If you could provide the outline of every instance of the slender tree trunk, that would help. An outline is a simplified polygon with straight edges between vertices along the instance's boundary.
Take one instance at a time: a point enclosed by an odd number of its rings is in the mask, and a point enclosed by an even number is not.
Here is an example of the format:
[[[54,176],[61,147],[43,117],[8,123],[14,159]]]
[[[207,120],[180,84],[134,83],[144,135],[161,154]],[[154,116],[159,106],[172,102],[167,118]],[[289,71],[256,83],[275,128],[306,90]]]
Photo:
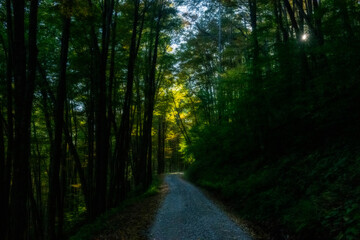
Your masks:
[[[88,210],[91,217],[96,217],[99,213],[99,209],[98,205],[103,203],[99,203],[98,189],[102,188],[98,183],[99,179],[97,179],[100,172],[97,168],[97,164],[102,164],[100,159],[101,153],[99,156],[97,148],[100,147],[100,143],[98,141],[98,122],[101,122],[99,118],[100,113],[97,111],[101,108],[98,106],[99,102],[99,92],[100,74],[101,54],[100,49],[98,43],[98,39],[97,35],[95,31],[94,21],[92,21],[90,30],[91,42],[90,47],[91,51],[91,55],[90,84],[90,101],[88,113],[88,118],[89,148],[89,155],[88,176],[90,189],[89,189],[91,197],[91,206]],[[93,8],[92,1],[88,0],[89,5],[91,10]],[[105,106],[102,107],[105,109]]]
[[[65,14],[63,22],[63,29],[61,43],[60,70],[59,81],[57,91],[57,97],[55,107],[55,133],[54,148],[53,155],[51,159],[49,173],[49,182],[48,205],[48,220],[47,218],[48,226],[48,239],[59,239],[60,236],[56,233],[56,209],[59,204],[58,199],[59,201],[60,182],[59,178],[60,170],[60,166],[62,161],[63,155],[62,144],[62,138],[64,123],[64,108],[66,96],[66,67],[67,63],[69,42],[70,30],[70,24],[71,20],[69,15]],[[71,8],[72,0],[69,0],[63,3],[65,8]],[[57,210],[61,212],[62,208]]]
[[[33,128],[33,138],[35,143],[34,156],[37,156],[37,161],[35,165],[34,167],[33,165],[33,175],[35,186],[36,202],[34,198],[34,203],[36,203],[32,205],[36,205],[36,209],[37,231],[37,238],[39,239],[43,239],[44,237],[44,232],[43,211],[42,190],[41,185],[42,187],[41,174],[42,170],[41,169],[41,158],[42,158],[39,146],[39,142],[38,140],[36,127],[34,119],[32,122]],[[31,194],[30,197],[35,198]]]
[[[278,26],[282,34],[283,38],[283,42],[287,42],[288,41],[289,35],[287,30],[284,26],[283,21],[282,7],[280,1],[281,0],[276,0],[274,1],[275,7],[275,13],[276,19]]]
[[[164,153],[165,139],[166,135],[165,130],[165,116],[161,116],[160,118],[159,116],[158,135],[158,164],[157,173],[159,174],[163,174],[165,171],[165,164]]]
[[[125,174],[125,169],[130,143],[130,109],[132,102],[133,89],[134,75],[135,63],[136,65],[137,50],[136,46],[137,40],[140,41],[140,32],[139,34],[139,38],[137,38],[137,31],[139,19],[139,9],[140,1],[136,0],[134,2],[134,14],[131,39],[127,73],[127,83],[124,103],[120,126],[117,135],[115,151],[114,155],[116,167],[117,171],[114,178],[115,183],[112,183],[117,186],[115,194],[119,195],[120,199],[124,199],[126,193],[125,181],[126,183]]]
[[[297,21],[296,20],[294,12],[288,0],[285,0],[283,1],[288,13],[288,15],[289,15],[292,26],[294,29],[296,34],[296,38],[297,38],[299,42],[301,38],[301,36]]]
[[[141,147],[142,129],[142,106],[140,88],[140,80],[138,75],[135,80],[136,96],[136,133],[135,142],[132,150],[133,154],[135,151],[135,155],[133,158],[133,170],[135,177],[135,182],[137,183],[139,182],[138,177],[138,171],[140,160]]]
[[[107,181],[108,160],[109,146],[109,129],[107,117],[106,115],[107,111],[106,78],[106,72],[110,33],[111,20],[113,12],[114,2],[113,0],[104,0],[103,12],[102,37],[102,50],[100,56],[99,78],[96,79],[97,83],[95,107],[96,109],[95,117],[96,125],[96,157],[95,180],[96,181],[95,188],[95,211],[96,215],[106,211]]]
[[[67,151],[67,143],[65,143],[67,142],[63,143],[63,151],[61,160],[60,181],[60,187],[57,201],[58,207],[58,221],[57,230],[58,238],[60,239],[64,239],[64,234],[63,230],[64,224],[64,218],[65,214],[64,211],[65,199],[67,187],[67,161],[66,157]]]
[[[160,2],[160,6],[156,5],[154,19],[156,19],[155,34],[155,40],[154,45],[152,50],[151,47],[151,43],[149,51],[150,69],[149,76],[145,78],[145,86],[145,106],[144,125],[143,134],[142,149],[142,153],[140,161],[140,166],[141,175],[140,179],[142,188],[145,189],[151,184],[152,178],[152,144],[151,133],[153,118],[153,114],[155,102],[156,82],[155,84],[156,74],[156,70],[158,54],[159,41],[160,37],[161,25],[162,21],[163,7],[162,2]]]
[[[12,75],[13,68],[12,61],[12,42],[13,37],[12,26],[12,15],[10,3],[10,0],[6,0],[7,28],[7,33],[8,37],[7,48],[4,38],[2,42],[6,58],[7,69],[6,70],[7,102],[7,143],[6,156],[5,153],[5,142],[4,135],[2,135],[2,140],[4,145],[4,149],[0,153],[4,158],[0,168],[1,173],[0,184],[0,212],[4,213],[0,215],[0,237],[6,238],[8,226],[9,204],[9,196],[10,192],[11,176],[13,153],[13,115],[12,110],[13,112]],[[4,134],[5,126],[5,120],[3,115],[1,119],[2,123],[1,134]]]
[[[4,129],[4,125],[2,113],[0,108],[0,195],[1,197],[0,202],[0,206],[2,211],[6,212],[7,210],[8,199],[4,197],[6,196],[6,189],[7,188],[5,178],[6,173],[5,162],[6,161],[5,154],[5,150]],[[1,224],[0,229],[0,237],[6,238],[5,237],[5,228],[4,230],[7,215],[2,214],[0,224]]]
[[[157,156],[157,160],[158,164],[157,171],[158,174],[162,174],[163,172],[163,160],[161,156],[162,150],[161,151],[162,143],[162,128],[161,117],[159,117],[158,130],[158,141]]]
[[[42,225],[40,213],[39,209],[34,197],[33,193],[32,180],[30,174],[29,176],[29,208],[30,206],[29,212],[31,212],[32,225],[31,225],[34,229],[34,235],[35,239],[39,239],[39,240],[43,239]]]
[[[115,75],[115,59],[116,49],[115,51],[116,43],[116,29],[117,23],[116,25],[117,17],[117,12],[115,12],[114,20],[113,21],[111,31],[112,29],[111,49],[110,66],[109,77],[108,98],[108,108],[109,128],[112,128],[109,126],[113,125],[114,130],[115,134],[117,132],[117,128],[115,120],[115,115],[113,111],[113,94]]]
[[[162,156],[161,155],[163,163],[162,169],[164,174],[165,172],[165,149],[166,133],[167,126],[166,123],[166,119],[164,115],[162,130],[163,130],[162,139],[163,137],[162,142],[162,150],[161,148],[162,152],[161,154]]]
[[[54,106],[55,102],[55,97],[50,88],[49,84],[48,84],[46,75],[45,71],[39,63],[38,66],[38,70],[41,76],[40,93],[41,91],[42,99],[43,110],[44,114],[46,127],[48,133],[50,144],[50,151],[52,154],[54,146],[53,128],[51,122],[51,116],[49,108],[53,108],[51,107]]]
[[[113,108],[113,97],[116,91],[113,91],[114,87],[115,69],[115,56],[116,50],[115,52],[116,40],[116,29],[117,13],[116,11],[114,18],[112,26],[111,52],[110,63],[109,87],[108,94],[108,116],[110,132],[111,132],[111,125],[112,125],[115,133],[117,133],[117,126],[115,120],[115,116]],[[111,208],[113,205],[113,203],[115,191],[114,186],[115,188],[115,183],[114,179],[115,175],[115,158],[111,156],[109,165],[110,167],[109,180],[110,178],[110,186],[108,200],[108,204]]]
[[[13,46],[13,28],[11,4],[11,0],[6,0],[7,26],[8,44],[7,67],[6,73],[7,79],[7,149],[6,162],[4,168],[4,192],[0,195],[3,200],[1,204],[1,208],[3,209],[3,213],[1,217],[2,221],[0,223],[2,225],[0,228],[0,236],[6,236],[8,231],[9,223],[8,219],[6,219],[9,214],[9,206],[10,190],[13,160],[14,131],[13,110]]]
[[[69,130],[67,126],[65,126],[64,129],[64,133],[66,140],[67,143],[69,147],[70,154],[73,156],[75,164],[75,168],[77,172],[79,175],[81,185],[85,200],[86,208],[90,211],[92,206],[91,199],[91,193],[89,187],[88,181],[92,180],[90,179],[85,177],[85,174],[83,169],[82,166],[80,158],[75,146],[73,143],[72,138],[69,132]]]
[[[258,23],[257,15],[258,13],[257,0],[250,0],[248,1],[250,13],[250,22],[252,31],[251,35],[252,41],[252,70],[251,74],[253,83],[252,88],[253,94],[257,94],[257,103],[256,101],[257,106],[255,111],[253,111],[254,117],[253,115],[254,123],[254,135],[256,136],[260,151],[263,151],[264,145],[264,137],[265,127],[263,121],[266,116],[263,105],[264,103],[263,82],[262,75],[262,70],[260,66],[259,55],[260,57],[260,48],[258,38],[258,30],[257,21]]]
[[[88,156],[87,175],[88,189],[89,193],[88,193],[92,203],[93,193],[94,185],[93,187],[94,179],[94,129],[94,99],[93,95],[95,90],[94,89],[94,81],[93,76],[90,76],[90,90],[88,102],[89,107],[87,110],[87,118],[88,146]],[[92,211],[92,204],[91,202],[91,207],[87,210]],[[91,69],[90,72],[92,72]]]

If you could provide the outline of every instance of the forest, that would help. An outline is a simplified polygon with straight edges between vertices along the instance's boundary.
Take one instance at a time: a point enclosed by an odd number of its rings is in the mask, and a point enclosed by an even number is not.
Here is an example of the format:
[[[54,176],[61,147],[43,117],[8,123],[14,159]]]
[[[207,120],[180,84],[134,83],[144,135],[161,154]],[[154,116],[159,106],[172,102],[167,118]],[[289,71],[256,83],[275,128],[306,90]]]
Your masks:
[[[122,204],[127,198],[147,192],[158,175],[170,172],[185,171],[185,177],[197,185],[216,194],[246,220],[270,233],[273,239],[360,239],[360,2],[356,0],[31,0],[5,0],[0,3],[0,239],[68,239],[82,225],[96,219]]]

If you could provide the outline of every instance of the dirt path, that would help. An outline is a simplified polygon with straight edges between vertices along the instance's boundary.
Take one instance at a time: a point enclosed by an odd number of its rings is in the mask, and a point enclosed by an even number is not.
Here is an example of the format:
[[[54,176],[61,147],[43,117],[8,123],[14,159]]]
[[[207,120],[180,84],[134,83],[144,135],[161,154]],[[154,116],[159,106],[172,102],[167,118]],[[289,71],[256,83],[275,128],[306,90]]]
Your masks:
[[[180,178],[178,175],[169,175],[164,179],[168,185],[170,190],[157,214],[155,221],[150,230],[150,234],[149,238],[152,240],[198,240],[202,239],[211,240],[224,240],[229,239],[250,240],[251,238],[236,224],[224,213],[196,187]]]

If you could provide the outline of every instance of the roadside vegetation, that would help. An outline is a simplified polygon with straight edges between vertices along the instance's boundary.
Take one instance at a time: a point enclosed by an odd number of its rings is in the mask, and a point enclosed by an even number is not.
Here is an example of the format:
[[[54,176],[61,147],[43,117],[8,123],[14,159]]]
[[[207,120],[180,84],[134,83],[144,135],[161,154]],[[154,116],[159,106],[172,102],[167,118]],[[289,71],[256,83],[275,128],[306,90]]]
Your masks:
[[[120,239],[124,238],[141,239],[139,238],[146,239],[146,232],[152,222],[146,220],[153,220],[158,206],[161,202],[164,195],[163,176],[155,176],[151,185],[146,192],[142,193],[134,191],[128,194],[129,197],[125,200],[117,207],[109,210],[92,221],[85,223],[80,223],[81,227],[75,226],[72,223],[72,230],[77,232],[68,238],[71,240],[75,240],[82,239],[80,240],[95,239],[107,239],[102,235],[110,234],[114,234]],[[130,225],[123,221],[131,221],[131,215],[138,219],[134,224],[137,226],[136,231],[128,230],[120,225]],[[150,213],[150,216],[143,214],[142,209],[144,209]]]
[[[203,17],[214,21],[199,20],[197,34],[189,36],[182,52],[184,59],[182,66],[195,103],[192,114],[194,125],[189,132],[191,142],[183,151],[190,162],[194,161],[187,172],[188,178],[197,184],[215,192],[235,208],[245,218],[265,228],[276,239],[360,239],[360,189],[358,183],[360,179],[360,124],[360,85],[359,4],[352,1],[320,1],[265,1],[257,0],[239,4],[235,1],[223,1],[223,5],[214,2],[210,11],[204,13]],[[210,36],[218,36],[219,26],[218,14],[222,14],[222,47]],[[185,60],[190,54],[194,54],[190,61]]]

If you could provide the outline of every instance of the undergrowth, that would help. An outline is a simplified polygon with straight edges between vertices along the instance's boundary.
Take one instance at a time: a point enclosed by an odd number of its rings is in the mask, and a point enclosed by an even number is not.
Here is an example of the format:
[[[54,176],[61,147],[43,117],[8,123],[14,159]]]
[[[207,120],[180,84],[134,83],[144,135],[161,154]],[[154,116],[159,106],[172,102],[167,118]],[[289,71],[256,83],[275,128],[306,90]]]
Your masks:
[[[128,194],[129,197],[121,203],[118,207],[110,209],[106,212],[101,215],[91,222],[87,223],[80,227],[77,233],[69,238],[69,240],[84,240],[91,239],[95,235],[99,233],[103,230],[109,227],[108,224],[108,220],[114,216],[121,213],[123,211],[128,207],[142,201],[146,198],[154,195],[159,193],[159,188],[162,182],[161,176],[154,177],[151,185],[146,192],[139,194],[139,192],[135,191]]]
[[[241,164],[229,163],[225,165],[220,162],[213,164],[207,164],[200,161],[193,164],[187,173],[187,177],[197,184],[219,194],[228,202],[235,206],[238,213],[257,224],[267,227],[275,239],[287,239],[290,235],[292,239],[341,239],[354,240],[360,238],[360,213],[359,209],[360,197],[360,175],[358,171],[360,167],[360,149],[355,143],[352,147],[341,145],[330,146],[305,154],[292,154],[284,156],[264,166],[260,166],[264,159],[259,157],[250,161],[245,161]]]

